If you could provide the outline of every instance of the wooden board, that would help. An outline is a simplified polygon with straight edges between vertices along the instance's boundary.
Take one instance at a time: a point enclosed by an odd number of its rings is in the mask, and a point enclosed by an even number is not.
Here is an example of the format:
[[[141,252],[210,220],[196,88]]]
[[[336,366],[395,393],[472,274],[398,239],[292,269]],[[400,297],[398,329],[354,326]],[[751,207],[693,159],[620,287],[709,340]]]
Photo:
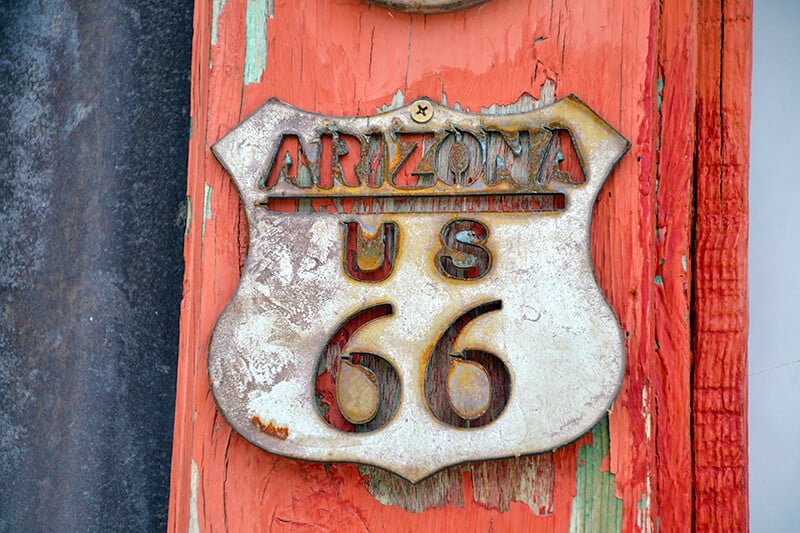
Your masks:
[[[169,531],[734,531],[747,529],[746,442],[746,213],[750,56],[750,1],[701,0],[593,2],[494,0],[461,12],[426,16],[402,14],[354,0],[317,0],[300,3],[281,0],[215,0],[196,2],[188,196],[192,207],[186,236],[186,264],[169,523]],[[628,361],[622,389],[609,415],[587,436],[550,454],[452,467],[414,486],[375,468],[310,463],[273,456],[255,448],[230,430],[217,411],[208,389],[205,359],[211,328],[236,286],[248,242],[236,190],[208,147],[272,95],[307,110],[334,115],[363,115],[423,96],[475,111],[497,104],[510,105],[526,94],[537,98],[544,86],[555,88],[556,98],[574,92],[629,139],[633,146],[615,170],[597,200],[592,230],[592,250],[598,279],[626,331]]]

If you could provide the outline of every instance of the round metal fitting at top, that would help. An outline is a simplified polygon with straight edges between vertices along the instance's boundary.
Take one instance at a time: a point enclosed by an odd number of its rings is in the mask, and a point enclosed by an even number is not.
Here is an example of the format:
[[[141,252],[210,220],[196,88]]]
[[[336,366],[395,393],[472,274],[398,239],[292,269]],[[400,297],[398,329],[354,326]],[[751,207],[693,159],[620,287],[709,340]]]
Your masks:
[[[487,0],[367,0],[368,2],[392,9],[405,12],[414,13],[440,13],[459,10],[468,8],[486,1]]]

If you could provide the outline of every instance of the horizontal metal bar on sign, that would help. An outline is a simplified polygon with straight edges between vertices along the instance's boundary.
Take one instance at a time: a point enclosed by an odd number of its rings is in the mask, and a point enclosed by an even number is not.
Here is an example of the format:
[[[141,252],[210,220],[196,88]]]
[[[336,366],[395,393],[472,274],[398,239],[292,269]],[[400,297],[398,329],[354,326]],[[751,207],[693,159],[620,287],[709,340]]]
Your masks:
[[[566,195],[562,193],[537,193],[535,194],[475,194],[415,196],[395,195],[360,197],[346,196],[312,196],[270,197],[256,205],[273,212],[368,214],[423,213],[480,212],[500,212],[517,213],[561,211],[566,208]]]

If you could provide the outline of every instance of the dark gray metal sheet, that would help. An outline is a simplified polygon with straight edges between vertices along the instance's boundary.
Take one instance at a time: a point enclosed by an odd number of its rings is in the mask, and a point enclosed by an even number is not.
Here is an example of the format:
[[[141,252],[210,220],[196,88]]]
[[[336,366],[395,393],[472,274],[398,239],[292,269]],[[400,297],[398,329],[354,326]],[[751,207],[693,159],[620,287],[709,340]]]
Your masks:
[[[180,209],[185,196],[192,19],[192,3],[149,0],[97,2],[64,0],[47,2],[1,2],[0,9],[0,190],[0,480],[0,531],[160,531],[166,528],[182,269],[183,222]]]

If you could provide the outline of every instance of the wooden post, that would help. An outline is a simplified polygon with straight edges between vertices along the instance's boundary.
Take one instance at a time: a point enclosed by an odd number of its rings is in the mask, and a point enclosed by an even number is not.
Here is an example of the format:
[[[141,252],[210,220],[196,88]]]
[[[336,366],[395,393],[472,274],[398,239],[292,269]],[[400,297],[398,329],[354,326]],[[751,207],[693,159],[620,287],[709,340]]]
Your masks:
[[[449,14],[410,15],[354,0],[294,2],[286,0],[201,0],[196,3],[188,193],[192,209],[186,237],[186,264],[169,523],[169,531],[743,531],[747,529],[746,414],[746,251],[751,1],[702,0],[589,2],[497,0]],[[610,413],[589,435],[549,454],[456,466],[415,485],[380,470],[348,464],[316,464],[273,456],[247,443],[226,425],[210,396],[205,366],[210,330],[237,285],[248,237],[236,190],[208,148],[272,95],[304,109],[332,115],[374,114],[379,108],[426,96],[471,110],[513,103],[526,93],[538,98],[542,86],[555,86],[556,98],[575,92],[633,143],[597,198],[592,231],[592,249],[597,276],[625,331],[628,361],[622,389]]]

